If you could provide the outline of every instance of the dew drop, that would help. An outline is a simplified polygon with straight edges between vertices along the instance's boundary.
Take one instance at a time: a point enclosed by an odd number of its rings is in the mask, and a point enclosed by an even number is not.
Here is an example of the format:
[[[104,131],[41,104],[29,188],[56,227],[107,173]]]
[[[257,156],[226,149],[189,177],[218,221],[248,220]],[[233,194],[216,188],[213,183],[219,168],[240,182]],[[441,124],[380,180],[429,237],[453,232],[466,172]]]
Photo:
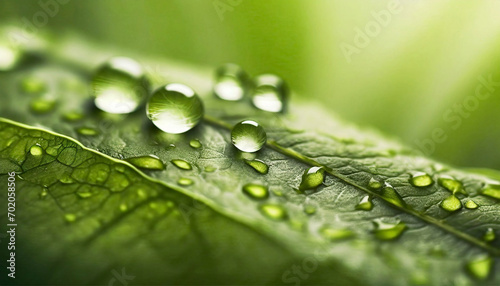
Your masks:
[[[188,186],[193,184],[194,183],[192,179],[186,178],[179,178],[177,182],[179,185],[184,186]]]
[[[443,175],[438,180],[439,185],[440,185],[446,189],[454,194],[459,193],[463,193],[461,194],[467,195],[467,194],[463,188],[463,184],[452,177],[451,176]]]
[[[324,168],[315,166],[308,169],[303,173],[301,182],[299,187],[299,191],[303,191],[307,190],[314,189],[323,183],[324,177]]]
[[[64,217],[64,218],[66,221],[72,223],[70,222],[75,222],[76,220],[76,216],[75,214],[67,213],[69,214],[65,214]]]
[[[489,184],[491,185],[488,185],[480,191],[481,194],[492,198],[499,199],[500,199],[500,185],[493,184]]]
[[[232,130],[231,133],[232,144],[238,149],[244,152],[254,152],[258,151],[263,147],[267,140],[267,136],[264,128],[254,121],[249,120],[245,120],[235,125]]]
[[[422,172],[417,172],[413,174],[410,180],[410,182],[413,186],[420,187],[425,187],[430,186],[433,182],[433,180],[431,176],[426,173]]]
[[[336,241],[351,238],[354,236],[354,232],[348,229],[342,228],[334,228],[330,226],[323,226],[319,231],[322,236],[327,239],[331,241]]]
[[[84,190],[79,190],[78,189],[77,194],[80,198],[84,198],[83,199],[91,197],[93,195],[91,191],[88,189],[82,189]]]
[[[86,136],[94,136],[98,135],[98,131],[95,129],[87,127],[80,127],[79,129],[78,127],[76,131],[80,134]]]
[[[496,236],[496,235],[493,229],[492,228],[488,228],[485,232],[485,234],[483,236],[483,240],[487,242],[491,242],[491,241],[495,240]]]
[[[30,154],[34,156],[41,156],[43,154],[43,150],[40,145],[36,144],[36,145],[31,146],[30,150]]]
[[[165,132],[173,134],[178,134],[186,132],[192,129],[200,122],[203,117],[204,113],[203,103],[196,93],[191,88],[182,84],[174,83],[162,87],[156,90],[150,98],[146,109],[148,118],[160,129]]]
[[[244,160],[246,164],[250,166],[256,171],[261,174],[267,174],[269,168],[267,164],[261,160],[257,159],[252,159],[254,160]]]
[[[487,256],[480,256],[473,259],[467,263],[466,268],[469,273],[470,274],[475,278],[479,280],[485,280],[490,275],[492,267],[493,267],[493,260],[491,257]]]
[[[224,100],[232,101],[236,101],[242,99],[245,95],[248,88],[248,75],[242,68],[237,65],[233,64],[226,64],[219,67],[216,71],[215,80],[215,84],[213,88],[213,93],[220,98]]]
[[[452,194],[441,202],[440,205],[443,209],[447,211],[452,212],[456,211],[462,208],[462,204],[460,200],[453,194]]]
[[[371,200],[370,196],[367,196],[363,197],[361,201],[360,201],[356,207],[357,210],[360,210],[369,211],[373,209],[373,204]]]
[[[202,147],[202,146],[201,142],[197,139],[193,139],[189,141],[191,142],[189,143],[191,147],[197,149]]]
[[[477,209],[478,207],[477,202],[476,204],[473,200],[469,200],[465,203],[465,207],[468,209]]]
[[[130,113],[137,109],[140,104],[147,94],[147,85],[144,71],[140,64],[132,59],[124,57],[116,57],[111,59],[98,68],[92,80],[92,86],[95,105],[100,109],[108,113],[123,114]]]
[[[263,200],[268,198],[269,196],[269,192],[267,187],[257,184],[245,184],[242,189],[243,193],[252,198],[258,200]]]
[[[375,237],[381,240],[392,240],[398,238],[407,228],[406,224],[402,222],[394,223],[386,223],[379,219],[373,221],[375,227],[374,231]]]
[[[48,190],[47,188],[43,188],[40,194],[39,195],[40,198],[43,199],[48,195]]]
[[[33,99],[30,104],[30,106],[31,110],[35,113],[42,114],[50,112],[53,110],[57,102],[53,99],[41,98],[36,98],[38,99]]]
[[[289,93],[287,84],[279,77],[275,75],[269,74],[266,74],[258,76],[254,79],[254,87],[251,94],[252,100],[253,105],[259,109],[270,112],[280,112],[284,111],[288,100],[288,93]]]
[[[191,164],[184,160],[180,159],[174,159],[170,162],[180,169],[185,170],[192,170],[192,168]]]
[[[263,204],[259,206],[259,211],[265,216],[273,220],[275,220],[279,221],[284,220],[288,218],[287,212],[283,206],[276,204]]]
[[[381,195],[383,199],[392,204],[401,207],[405,207],[406,205],[402,198],[397,192],[391,185],[386,183],[384,187],[381,192]]]
[[[145,156],[141,156],[124,159],[128,162],[137,167],[142,169],[155,170],[163,170],[165,167],[164,163],[156,156],[154,155],[149,155]]]
[[[371,189],[378,189],[382,187],[382,185],[379,181],[374,178],[371,178],[368,185]]]

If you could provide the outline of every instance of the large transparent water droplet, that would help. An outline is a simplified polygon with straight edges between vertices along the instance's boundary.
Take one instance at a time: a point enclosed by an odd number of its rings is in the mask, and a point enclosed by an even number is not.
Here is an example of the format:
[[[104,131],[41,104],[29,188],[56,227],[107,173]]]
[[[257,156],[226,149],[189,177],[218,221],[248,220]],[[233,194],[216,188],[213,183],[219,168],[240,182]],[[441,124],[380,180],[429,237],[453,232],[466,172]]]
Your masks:
[[[252,198],[258,200],[263,200],[268,198],[269,196],[269,192],[267,187],[257,184],[245,184],[242,189],[243,193]]]
[[[487,242],[491,242],[491,241],[495,240],[496,236],[495,232],[492,228],[488,228],[485,232],[483,236],[483,240]]]
[[[410,180],[410,182],[413,186],[420,187],[426,187],[432,184],[433,182],[432,177],[426,173],[422,172],[417,172],[413,174]]]
[[[258,76],[254,79],[254,87],[252,91],[252,101],[253,105],[259,109],[270,112],[280,112],[285,111],[289,92],[287,84],[279,77],[275,75],[269,74],[266,74]]]
[[[197,149],[202,147],[202,146],[201,142],[197,139],[192,139],[189,144],[191,147]]]
[[[363,197],[361,201],[360,201],[356,207],[357,210],[360,210],[369,211],[373,209],[373,204],[371,200],[370,196],[366,195],[368,196]]]
[[[381,195],[383,199],[392,204],[400,207],[404,207],[407,205],[406,204],[402,198],[397,192],[391,185],[386,183],[384,187],[381,192]]]
[[[479,280],[485,280],[490,274],[493,267],[493,260],[491,257],[487,256],[480,256],[473,259],[467,263],[466,268],[471,275],[475,278]]]
[[[213,91],[215,95],[222,99],[230,101],[236,101],[242,99],[245,95],[248,88],[248,76],[244,70],[237,65],[233,64],[226,64],[219,67],[216,71],[215,80],[215,84],[213,88]]]
[[[441,202],[440,205],[443,209],[447,211],[452,212],[456,211],[462,208],[462,204],[460,200],[453,194],[452,194]]]
[[[148,117],[158,128],[167,133],[176,134],[184,133],[193,128],[200,122],[204,114],[204,110],[202,102],[198,95],[190,88],[182,84],[174,83],[160,88],[154,92],[149,101],[147,107],[147,113]]]
[[[375,227],[374,231],[375,237],[381,240],[392,240],[398,238],[407,228],[406,224],[402,222],[394,223],[386,223],[379,219],[373,221]]]
[[[140,64],[130,58],[122,57],[116,57],[111,59],[98,68],[92,80],[93,94],[95,98],[95,105],[100,109],[109,113],[124,114],[132,112],[136,110],[148,93],[148,86],[144,71]]]
[[[239,123],[234,126],[231,132],[231,136],[233,145],[240,150],[244,152],[254,152],[258,151],[263,147],[267,140],[267,136],[265,131],[263,127],[256,122],[251,120],[247,120]]]
[[[301,182],[299,187],[299,191],[303,191],[311,189],[314,189],[323,183],[324,177],[324,173],[325,171],[323,167],[319,167],[315,166],[308,169],[303,173]]]
[[[43,150],[41,146],[37,144],[30,147],[30,154],[34,156],[39,156],[43,154]]]

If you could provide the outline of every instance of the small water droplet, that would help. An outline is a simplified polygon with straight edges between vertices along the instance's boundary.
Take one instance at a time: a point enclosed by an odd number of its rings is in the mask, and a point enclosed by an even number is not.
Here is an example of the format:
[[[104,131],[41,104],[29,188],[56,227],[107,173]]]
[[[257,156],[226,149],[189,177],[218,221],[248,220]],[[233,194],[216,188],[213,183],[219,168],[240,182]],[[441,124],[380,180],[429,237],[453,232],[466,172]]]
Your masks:
[[[194,183],[192,179],[186,178],[179,178],[177,182],[179,185],[184,186],[188,186],[193,184]]]
[[[491,241],[495,240],[496,236],[495,232],[492,228],[488,228],[483,236],[483,240],[487,242],[491,242]]]
[[[480,191],[481,194],[492,198],[499,199],[500,199],[500,185],[492,184],[490,184],[488,185]]]
[[[147,95],[147,84],[144,71],[140,64],[130,58],[122,57],[116,57],[111,59],[98,68],[92,80],[93,95],[95,98],[94,102],[97,107],[102,110],[109,113],[123,114],[130,113],[137,109],[141,102]]]
[[[137,167],[142,169],[155,170],[163,170],[165,167],[164,163],[156,156],[154,155],[149,155],[145,156],[141,156],[124,159],[128,162]]]
[[[80,134],[86,136],[94,136],[98,135],[98,131],[95,129],[87,127],[81,127],[76,129],[76,131]]]
[[[187,170],[192,170],[192,168],[191,164],[184,160],[180,159],[174,159],[170,162],[180,169]]]
[[[191,147],[197,149],[202,147],[202,146],[201,142],[197,139],[193,139],[189,141],[191,142],[189,143]]]
[[[252,159],[254,160],[244,160],[246,164],[250,166],[256,171],[261,174],[267,174],[269,168],[267,164],[261,160],[257,159]]]
[[[201,120],[204,114],[204,109],[202,101],[198,96],[191,88],[181,84],[173,83],[162,87],[156,90],[150,98],[146,108],[148,118],[160,129],[165,132],[173,134],[178,134],[186,132],[195,127]]]
[[[288,87],[286,83],[279,77],[275,75],[269,74],[266,74],[258,76],[254,79],[254,87],[252,91],[252,101],[253,105],[259,109],[270,112],[281,112],[285,110],[288,99],[289,93]]]
[[[467,263],[466,268],[471,275],[475,278],[479,280],[485,280],[490,274],[493,267],[493,260],[491,257],[484,255],[485,256],[480,256],[473,259]]]
[[[236,101],[242,99],[245,95],[246,91],[248,88],[248,83],[249,79],[247,74],[242,68],[237,65],[233,64],[225,64],[220,67],[216,70],[215,83],[213,90],[214,94],[220,98],[225,100],[232,101]]]
[[[64,219],[68,222],[71,222],[69,223],[76,221],[76,215],[74,214],[69,213],[64,215]]]
[[[267,136],[265,131],[263,127],[256,122],[251,120],[245,120],[235,125],[232,130],[231,133],[232,144],[238,149],[244,152],[254,152],[259,151],[263,147],[267,140]]]
[[[366,195],[368,196],[364,196],[361,201],[360,201],[356,207],[357,210],[360,210],[369,211],[373,209],[373,204],[371,200],[370,196]]]
[[[371,178],[368,185],[371,189],[378,189],[382,187],[382,185],[379,181],[374,178]]]
[[[307,190],[314,189],[323,183],[324,177],[324,168],[315,166],[308,169],[303,173],[301,182],[299,187],[299,191],[303,191]]]
[[[258,200],[263,200],[268,198],[269,196],[269,192],[267,187],[257,184],[245,184],[242,189],[243,193],[252,198]]]
[[[413,186],[420,187],[425,187],[430,186],[433,182],[433,180],[431,176],[426,173],[422,172],[417,172],[413,174],[410,180],[410,182]]]
[[[394,223],[386,223],[379,219],[373,221],[375,228],[374,233],[376,238],[380,239],[381,240],[392,240],[398,238],[407,228],[406,224],[402,222]]]
[[[79,190],[78,189],[77,194],[80,198],[84,198],[83,199],[91,197],[93,195],[91,191],[90,190],[90,189],[85,188],[81,190]]]
[[[304,212],[309,215],[312,215],[316,213],[316,207],[312,205],[305,205],[304,208]]]
[[[462,204],[460,200],[453,194],[452,194],[441,202],[440,205],[443,209],[447,211],[452,212],[456,211],[462,208]]]
[[[390,184],[386,183],[384,187],[381,192],[381,195],[383,199],[392,204],[401,207],[406,207],[406,204],[402,198],[397,192]]]
[[[463,193],[461,194],[467,195],[467,194],[463,188],[463,184],[452,177],[450,176],[444,175],[440,177],[439,176],[438,182],[440,185],[446,189],[454,194],[459,193]]]
[[[216,168],[212,166],[206,166],[204,169],[204,171],[210,173],[216,171]]]
[[[259,206],[259,211],[265,216],[273,220],[275,220],[279,221],[284,220],[288,218],[287,212],[283,206],[276,204],[263,204]]]
[[[41,114],[47,113],[52,111],[56,105],[56,101],[54,99],[40,98],[36,98],[38,99],[33,99],[30,104],[30,107],[33,112]]]
[[[21,88],[23,92],[31,94],[39,94],[47,90],[47,87],[45,82],[39,78],[34,76],[24,78],[21,82]]]
[[[43,154],[43,150],[41,146],[37,144],[32,146],[31,146],[30,150],[30,154],[34,156],[41,156]]]
[[[465,207],[468,209],[477,209],[478,207],[477,202],[476,204],[473,200],[469,200],[465,203]]]
[[[336,241],[351,238],[354,236],[354,232],[348,229],[342,228],[334,228],[330,226],[324,226],[319,230],[321,235],[325,238],[331,241]]]
[[[78,111],[68,111],[70,112],[65,112],[63,115],[63,119],[67,121],[72,122],[78,121],[84,118],[84,114]]]
[[[48,190],[47,188],[43,188],[39,196],[42,200],[43,199],[48,195]]]

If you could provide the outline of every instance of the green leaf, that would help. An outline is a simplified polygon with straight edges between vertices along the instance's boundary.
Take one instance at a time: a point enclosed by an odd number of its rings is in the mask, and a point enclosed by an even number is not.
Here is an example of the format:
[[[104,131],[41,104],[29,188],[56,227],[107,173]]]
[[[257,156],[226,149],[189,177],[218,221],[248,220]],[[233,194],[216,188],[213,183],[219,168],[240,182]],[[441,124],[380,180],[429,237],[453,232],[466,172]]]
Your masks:
[[[371,130],[363,130],[343,122],[316,104],[292,101],[289,115],[276,115],[254,110],[248,101],[228,102],[219,100],[210,93],[210,70],[139,56],[134,56],[145,65],[155,85],[167,82],[182,82],[194,88],[204,100],[207,116],[199,126],[184,135],[168,135],[155,128],[147,119],[143,108],[129,115],[110,115],[97,110],[89,97],[87,81],[94,67],[117,51],[91,47],[72,38],[52,44],[39,61],[0,75],[2,105],[0,127],[0,166],[3,183],[11,171],[17,171],[18,272],[21,283],[106,284],[123,268],[134,277],[133,284],[296,284],[379,285],[497,283],[500,278],[494,274],[500,251],[498,240],[487,242],[481,239],[489,227],[498,232],[498,201],[481,193],[485,185],[500,184],[490,178],[441,165]],[[230,143],[230,127],[243,119],[254,119],[265,127],[269,143],[254,156],[269,166],[267,174],[256,172],[247,162],[249,154],[241,154]],[[312,166],[324,167],[325,173],[324,183],[313,190],[298,191],[304,171]],[[480,207],[449,212],[440,207],[441,202],[453,193],[463,204],[473,199]],[[256,201],[242,191],[247,184],[265,185],[270,195]],[[155,155],[163,163],[139,170],[127,162],[138,163],[133,158]],[[23,83],[32,77],[46,83],[48,92],[37,94],[23,88]],[[415,187],[410,183],[412,174],[430,174],[434,183],[426,187]],[[372,198],[373,208],[356,208],[367,195]],[[191,170],[175,167],[172,160],[183,160],[192,166]],[[440,183],[442,177],[462,187],[456,189]],[[52,102],[37,112],[34,104],[45,100]],[[189,142],[198,139],[202,148],[192,148]],[[187,179],[193,184],[176,183]],[[383,183],[376,189],[374,180]],[[6,201],[6,191],[0,195]]]

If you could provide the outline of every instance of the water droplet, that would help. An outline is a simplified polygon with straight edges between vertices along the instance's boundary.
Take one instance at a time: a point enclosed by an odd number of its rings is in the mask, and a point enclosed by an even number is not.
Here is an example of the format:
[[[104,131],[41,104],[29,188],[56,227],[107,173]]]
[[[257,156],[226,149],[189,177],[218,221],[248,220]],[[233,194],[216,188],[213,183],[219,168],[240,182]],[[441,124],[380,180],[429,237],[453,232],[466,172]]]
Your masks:
[[[81,127],[76,130],[79,134],[86,136],[94,136],[98,135],[98,131],[95,129],[87,127]]]
[[[76,221],[76,215],[74,214],[69,213],[64,215],[64,219],[68,222],[72,222]]]
[[[82,189],[77,191],[77,195],[81,198],[83,198],[83,199],[91,197],[93,195],[89,188],[84,188]]]
[[[40,145],[36,144],[36,145],[31,146],[30,150],[30,154],[34,156],[41,156],[43,154],[43,150]]]
[[[280,112],[284,111],[288,100],[288,93],[289,93],[287,84],[279,77],[275,75],[269,74],[265,74],[259,76],[254,79],[254,87],[252,91],[252,101],[253,105],[259,109],[270,112]]]
[[[386,223],[379,219],[373,221],[375,228],[374,233],[376,238],[380,239],[381,240],[392,240],[398,238],[407,228],[406,224],[402,222],[394,223]]]
[[[495,240],[496,236],[495,232],[492,228],[488,228],[483,236],[483,240],[487,242],[491,242],[491,241]]]
[[[48,194],[48,190],[47,188],[43,188],[39,196],[40,196],[41,199],[44,199]]]
[[[324,226],[319,230],[321,235],[325,238],[331,241],[336,241],[354,237],[354,232],[348,229],[342,228],[334,228],[330,226]]]
[[[369,182],[368,186],[373,189],[378,189],[382,187],[382,185],[379,181],[374,178],[371,178]]]
[[[38,77],[30,76],[31,77],[24,78],[21,82],[21,88],[23,92],[33,94],[39,94],[45,91],[46,91],[47,87],[45,82],[39,78]]]
[[[243,193],[252,198],[258,200],[263,200],[268,198],[269,196],[269,192],[267,187],[261,185],[255,184],[245,184],[242,189]]]
[[[288,216],[286,211],[284,207],[280,205],[276,204],[263,204],[259,206],[259,211],[265,216],[273,220],[283,220],[287,219]]]
[[[231,132],[232,144],[238,149],[244,152],[254,152],[258,151],[263,147],[267,140],[267,136],[264,128],[254,121],[247,120],[239,123],[234,126]]]
[[[500,185],[493,184],[489,184],[491,185],[488,185],[480,191],[481,194],[492,198],[499,199],[500,199]]]
[[[140,64],[130,58],[122,57],[115,57],[102,65],[96,72],[92,80],[92,85],[95,105],[100,109],[109,113],[123,114],[130,113],[137,109],[143,99],[147,94],[147,85],[143,69]]]
[[[181,178],[179,179],[178,179],[177,183],[182,186],[188,186],[193,184],[194,183],[192,179],[186,178]]]
[[[141,156],[129,158],[126,159],[126,161],[139,168],[153,170],[163,170],[165,167],[164,163],[156,156],[154,155],[149,155],[145,156]]]
[[[202,146],[201,142],[197,139],[193,139],[189,141],[191,142],[189,143],[191,147],[197,149],[202,147]]]
[[[309,215],[312,215],[316,213],[316,207],[312,205],[305,205],[304,208],[304,212]]]
[[[373,206],[373,204],[371,200],[370,196],[366,196],[364,197],[363,197],[361,201],[360,201],[356,207],[357,210],[361,210],[368,211],[372,210]]]
[[[212,166],[206,166],[204,169],[204,171],[210,173],[216,171],[216,168]]]
[[[84,114],[78,111],[70,111],[63,114],[63,119],[70,122],[78,121],[84,118]]]
[[[186,161],[179,159],[174,159],[170,161],[173,164],[177,167],[184,170],[192,170],[192,168],[191,164]]]
[[[259,173],[262,174],[267,174],[269,169],[268,165],[261,160],[257,159],[252,159],[254,160],[244,160],[246,164],[250,166]]]
[[[237,65],[233,64],[225,64],[220,67],[216,70],[215,83],[213,90],[214,94],[220,98],[225,100],[232,101],[236,101],[242,99],[244,96],[248,87],[248,76],[244,70]]]
[[[433,182],[433,180],[431,176],[426,173],[422,172],[417,172],[411,175],[413,176],[411,177],[410,182],[413,186],[420,187],[426,187],[432,184]]]
[[[148,117],[158,128],[167,133],[176,134],[184,133],[193,128],[200,122],[204,114],[204,108],[201,100],[193,90],[185,85],[175,83],[173,84],[169,84],[156,90],[150,98],[146,109]]]
[[[475,258],[467,263],[466,268],[471,275],[475,278],[481,280],[485,280],[490,274],[491,270],[493,266],[493,260],[491,257],[487,256],[480,256]]]
[[[119,207],[120,211],[125,212],[128,210],[128,206],[124,203],[121,203]]]
[[[392,204],[401,207],[405,207],[406,205],[402,198],[397,192],[391,185],[386,183],[384,187],[381,192],[381,195],[383,199]]]
[[[41,114],[47,113],[52,111],[56,105],[56,101],[54,99],[40,98],[36,98],[38,99],[33,99],[30,104],[30,107],[33,112]]]
[[[311,189],[314,189],[323,183],[324,177],[324,171],[325,171],[323,167],[316,167],[316,166],[308,169],[303,173],[301,182],[299,187],[299,191],[303,191]]]
[[[438,183],[443,187],[454,194],[458,193],[457,192],[467,195],[467,194],[463,188],[463,184],[452,177],[451,176],[443,175],[438,179]]]
[[[469,200],[465,203],[465,207],[468,209],[477,209],[478,207],[477,202],[476,204],[473,200]]]
[[[460,200],[453,194],[452,194],[441,202],[440,205],[444,210],[451,212],[456,211],[462,208],[462,204]]]

